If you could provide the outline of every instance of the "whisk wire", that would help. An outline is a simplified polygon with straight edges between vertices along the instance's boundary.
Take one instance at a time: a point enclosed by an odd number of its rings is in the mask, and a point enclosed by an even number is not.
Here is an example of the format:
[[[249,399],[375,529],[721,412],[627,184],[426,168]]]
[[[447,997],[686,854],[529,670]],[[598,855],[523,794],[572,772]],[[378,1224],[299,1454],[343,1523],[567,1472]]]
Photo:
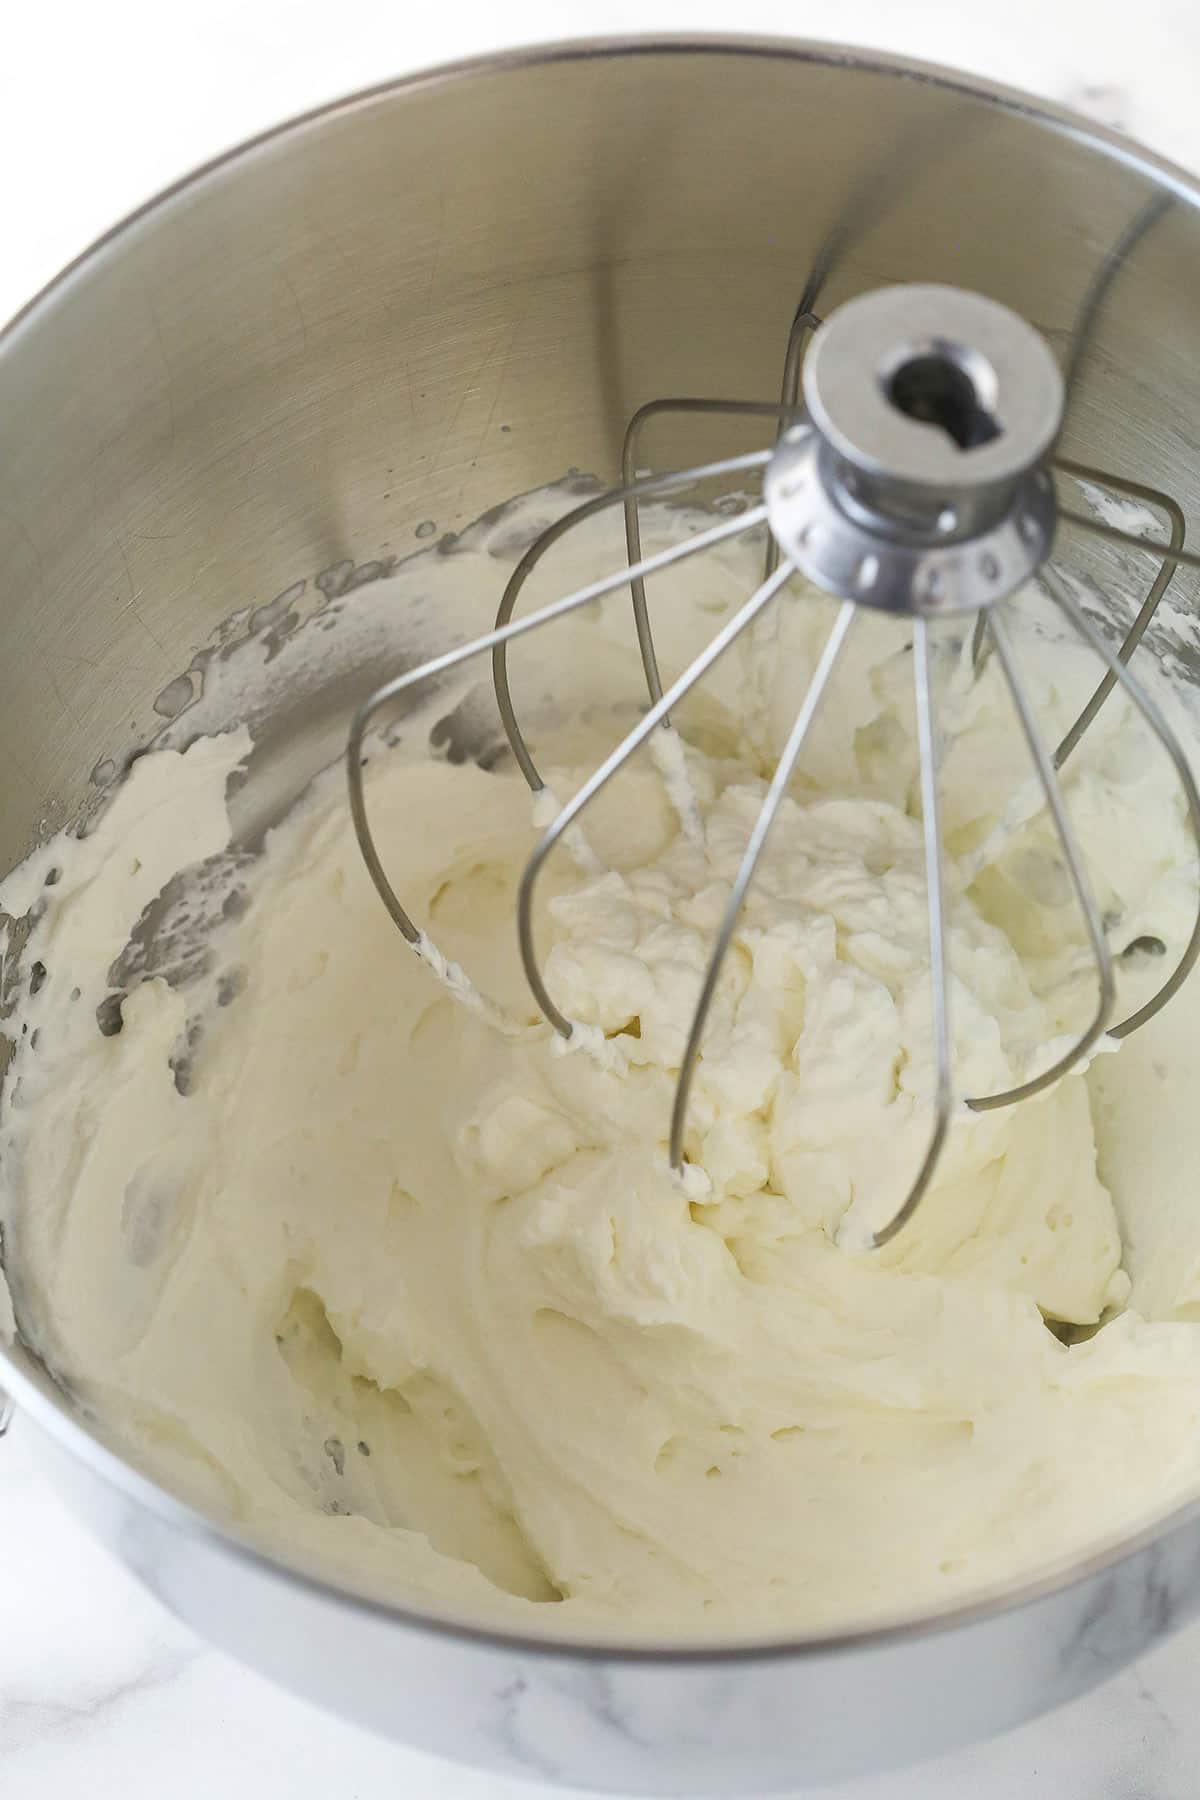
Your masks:
[[[953,1106],[953,1090],[947,957],[945,939],[944,879],[938,784],[938,748],[928,623],[918,616],[913,622],[913,672],[919,760],[928,921],[934,1057],[935,1061],[934,1122],[926,1152],[906,1199],[890,1221],[872,1235],[871,1248],[880,1249],[890,1242],[913,1217],[937,1169],[948,1130]]]
[[[819,328],[822,319],[802,302],[793,318],[786,347],[780,389],[781,410],[778,422],[777,437],[781,435],[789,421],[782,409],[796,409],[799,398],[804,357],[813,333]],[[781,552],[773,533],[768,533],[763,575],[769,576],[778,564]]]
[[[1180,743],[1156,702],[1111,648],[1071,596],[1057,571],[1049,567],[1044,571],[1047,588],[1053,600],[1074,629],[1108,667],[1171,760],[1184,792],[1194,846],[1200,859],[1200,791]],[[1142,1007],[1108,1031],[1117,1040],[1131,1034],[1155,1016],[1183,985],[1200,957],[1200,911],[1199,907],[1186,947],[1168,979]]]
[[[637,409],[628,422],[622,445],[622,480],[625,490],[623,505],[627,560],[632,568],[642,556],[638,488],[639,447],[643,430],[650,420],[663,414],[769,417],[777,417],[780,431],[788,421],[804,414],[793,393],[791,402],[773,403],[690,396],[654,398]],[[630,586],[636,633],[648,694],[653,705],[661,698],[662,687],[644,578],[632,576]],[[698,809],[685,772],[681,755],[674,758],[681,779],[675,793],[682,828],[696,841],[700,830]],[[662,716],[661,731],[669,733],[673,728],[669,715]],[[778,566],[769,556],[764,579]],[[767,533],[768,547],[774,542],[771,532]],[[656,740],[660,748],[665,748],[667,740]]]
[[[1168,542],[1166,546],[1125,534],[1123,539],[1129,546],[1147,549],[1159,557],[1159,567],[1151,586],[1126,635],[1120,651],[1121,662],[1127,663],[1140,643],[1180,563],[1172,553],[1182,550],[1185,539],[1185,522],[1181,508],[1171,495],[1129,478],[1065,458],[1053,458],[1051,467],[1082,482],[1107,489],[1155,508],[1165,515],[1168,523]],[[1115,678],[1108,669],[1055,750],[1054,765],[1061,769],[1115,687]],[[982,610],[977,616],[972,639],[972,666],[977,677],[985,666],[992,643],[986,628],[987,612]],[[1059,516],[1087,530],[1096,522],[1060,508]]]
[[[856,602],[843,600],[790,732],[747,843],[709,959],[693,1016],[676,1086],[671,1121],[669,1156],[672,1168],[681,1169],[689,1097],[708,1016],[746,894],[850,628],[857,613]],[[793,573],[790,563],[782,563],[764,583],[759,593],[769,591],[772,581],[781,583]]]
[[[383,707],[411,688],[444,673],[479,654],[498,647],[609,594],[629,581],[630,571],[624,567],[530,613],[483,634],[391,679],[373,692],[355,711],[347,743],[346,765],[352,821],[361,854],[384,905],[410,945],[420,944],[422,934],[398,898],[380,858],[367,812],[363,771],[363,745],[372,721]],[[667,547],[644,559],[635,572],[648,575],[755,527],[766,516],[763,506]],[[713,466],[718,471],[757,466],[766,457],[765,451]],[[517,738],[523,742],[509,703],[508,716]],[[673,486],[688,485],[685,479],[675,478]],[[656,478],[659,488],[667,478]],[[541,791],[540,776],[534,791]]]
[[[623,502],[627,555],[631,568],[641,559],[639,498],[644,489],[638,490],[638,450],[642,431],[651,419],[663,414],[737,416],[777,418],[781,427],[790,420],[802,418],[805,409],[797,404],[795,388],[790,399],[775,403],[689,396],[656,398],[644,404],[632,415],[627,426],[622,446],[622,480],[625,492]],[[632,576],[630,585],[638,642],[651,703],[660,699],[662,691],[643,577]],[[778,557],[765,570],[764,579],[774,571]]]
[[[677,472],[645,478],[589,498],[544,529],[519,559],[507,583],[497,612],[496,632],[486,640],[476,640],[479,650],[491,643],[493,683],[503,728],[516,760],[532,792],[539,793],[545,786],[527,745],[512,702],[507,665],[507,642],[519,633],[509,628],[519,594],[545,552],[579,523],[633,496],[650,497],[686,490],[707,478],[763,467],[769,459],[770,451],[757,451]],[[612,592],[690,554],[753,528],[765,519],[765,506],[759,506],[669,549],[648,559],[641,559],[580,593],[590,599]],[[548,614],[530,615],[532,624],[541,623]],[[579,596],[568,597],[581,604]]]
[[[1062,458],[1056,458],[1054,466],[1061,471],[1097,486],[1106,486],[1115,492],[1156,508],[1164,514],[1168,522],[1168,552],[1181,551],[1185,540],[1185,522],[1182,509],[1170,495],[1141,483]],[[1160,557],[1160,564],[1147,597],[1138,611],[1118,653],[1121,663],[1127,664],[1138,646],[1179,566],[1170,554],[1163,554],[1159,546],[1152,547]],[[1118,679],[1109,668],[1073,724],[1059,743],[1054,754],[1055,768],[1062,767],[1116,685]]]
[[[1059,508],[1058,518],[1082,530],[1112,542],[1152,552],[1174,568],[1180,566],[1200,570],[1200,554],[1172,542],[1166,546],[1098,519],[1081,514],[1071,509]],[[1107,482],[1110,478],[1105,475],[1096,478]]]
[[[1040,735],[1015,660],[1007,627],[995,608],[987,616],[988,626],[1017,715],[1039,778],[1046,804],[1054,821],[1067,869],[1084,921],[1097,972],[1099,1003],[1088,1027],[1066,1053],[1040,1074],[1009,1090],[966,1101],[973,1111],[995,1110],[1025,1100],[1051,1086],[1083,1058],[1104,1032],[1115,1001],[1115,984],[1112,960],[1100,915],[1058,781],[1054,761]]]
[[[793,574],[790,563],[766,580],[715,636],[683,675],[662,695],[585,782],[542,835],[526,864],[518,887],[517,909],[519,949],[527,980],[542,1011],[561,1036],[570,1037],[573,1026],[549,996],[533,942],[533,901],[537,879],[550,852],[599,792],[655,730],[667,715],[752,623]]]

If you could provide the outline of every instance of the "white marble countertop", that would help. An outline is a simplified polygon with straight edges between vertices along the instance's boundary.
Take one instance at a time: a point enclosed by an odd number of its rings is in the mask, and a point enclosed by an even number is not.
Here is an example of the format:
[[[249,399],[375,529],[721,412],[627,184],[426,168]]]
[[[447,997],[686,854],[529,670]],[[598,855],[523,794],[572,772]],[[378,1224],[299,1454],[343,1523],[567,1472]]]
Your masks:
[[[1192,167],[1200,167],[1200,7],[1187,0],[913,0],[844,0],[830,8],[805,0],[742,0],[734,12],[712,0],[514,0],[506,7],[416,8],[386,0],[205,0],[203,5],[163,7],[159,0],[67,0],[66,6],[13,8],[5,20],[6,92],[0,115],[0,317],[7,315],[113,219],[198,161],[285,115],[388,74],[499,44],[593,33],[732,29],[837,38],[958,65],[1076,106]],[[109,1800],[291,1799],[532,1800],[556,1791],[498,1779],[385,1744],[299,1703],[205,1646],[172,1621],[68,1518],[35,1467],[20,1419],[0,1447],[0,1800]],[[909,1773],[811,1793],[816,1800],[955,1800],[968,1790],[982,1800],[1194,1800],[1200,1786],[1200,1631],[1197,1627],[1090,1697],[1000,1740]]]

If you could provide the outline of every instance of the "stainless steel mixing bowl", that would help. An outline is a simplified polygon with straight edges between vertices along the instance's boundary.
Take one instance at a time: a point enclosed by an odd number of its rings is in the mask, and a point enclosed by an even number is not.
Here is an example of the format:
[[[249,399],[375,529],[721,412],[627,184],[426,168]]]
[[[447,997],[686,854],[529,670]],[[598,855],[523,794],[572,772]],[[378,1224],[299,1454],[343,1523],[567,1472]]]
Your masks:
[[[978,288],[1028,315],[1060,350],[1071,379],[1064,452],[1170,488],[1194,514],[1200,465],[1200,193],[1182,174],[1083,122],[949,74],[826,47],[727,40],[593,45],[521,53],[409,79],[318,112],[241,149],[163,196],[92,249],[14,322],[0,342],[0,721],[7,777],[0,792],[0,863],[6,866],[87,802],[97,764],[102,779],[195,691],[175,679],[225,616],[329,570],[323,592],[410,546],[419,521],[451,529],[510,494],[579,467],[612,476],[628,414],[656,393],[774,395],[791,315],[806,291],[823,307],[868,286],[917,278]],[[0,1380],[29,1419],[52,1476],[91,1527],[181,1618],[291,1688],[399,1739],[500,1770],[636,1792],[757,1793],[900,1763],[991,1732],[1081,1693],[1200,1607],[1200,1507],[1044,1580],[944,1616],[816,1641],[679,1649],[527,1640],[366,1602],[252,1550],[133,1473],[20,1344],[0,1356]],[[378,663],[285,698],[261,736],[287,743],[303,715],[313,758],[333,751],[353,700],[382,672]],[[660,448],[695,461],[705,446],[695,439]],[[1113,553],[1079,548],[1105,574]]]

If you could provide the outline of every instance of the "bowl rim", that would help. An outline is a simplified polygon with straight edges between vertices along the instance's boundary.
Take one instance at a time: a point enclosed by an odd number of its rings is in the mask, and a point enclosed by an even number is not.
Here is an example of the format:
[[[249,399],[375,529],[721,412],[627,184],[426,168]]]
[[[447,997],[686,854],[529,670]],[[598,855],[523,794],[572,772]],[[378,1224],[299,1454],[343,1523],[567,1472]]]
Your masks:
[[[1166,1536],[1200,1521],[1200,1491],[1129,1533],[1112,1535],[1080,1556],[1064,1556],[1030,1578],[990,1585],[968,1599],[914,1615],[907,1613],[809,1634],[794,1632],[657,1642],[651,1634],[632,1642],[619,1631],[535,1633],[497,1621],[482,1623],[464,1609],[392,1602],[320,1573],[303,1561],[264,1547],[252,1534],[216,1521],[161,1486],[110,1447],[47,1369],[40,1380],[24,1370],[13,1356],[33,1354],[0,1338],[1,1411],[4,1395],[62,1450],[83,1461],[103,1481],[211,1551],[230,1556],[257,1575],[301,1588],[326,1603],[472,1646],[538,1657],[666,1666],[769,1662],[820,1657],[912,1641],[975,1625],[1077,1587],[1158,1545]],[[89,244],[42,287],[0,329],[0,359],[6,359],[76,283],[119,251],[120,245],[171,205],[290,140],[381,104],[482,77],[497,77],[555,64],[621,58],[695,56],[781,60],[910,80],[1018,115],[1145,175],[1158,187],[1200,212],[1200,179],[1118,131],[1008,85],[921,60],[833,42],[752,34],[647,32],[540,42],[483,52],[392,77],[309,108],[229,147],[145,199]]]

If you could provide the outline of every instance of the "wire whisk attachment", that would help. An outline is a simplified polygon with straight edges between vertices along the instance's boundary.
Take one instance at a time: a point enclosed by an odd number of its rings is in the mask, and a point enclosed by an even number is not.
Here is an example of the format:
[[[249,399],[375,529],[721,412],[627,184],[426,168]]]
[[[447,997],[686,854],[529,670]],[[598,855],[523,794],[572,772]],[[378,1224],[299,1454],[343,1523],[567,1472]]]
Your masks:
[[[863,607],[910,618],[927,906],[935,1079],[929,1143],[902,1205],[868,1242],[881,1248],[912,1219],[935,1174],[955,1108],[937,755],[939,735],[928,638],[932,621],[974,614],[974,662],[993,656],[1008,689],[1085,927],[1096,978],[1096,1006],[1087,1027],[1049,1067],[1006,1091],[965,1098],[974,1112],[1014,1105],[1048,1088],[1083,1060],[1102,1036],[1125,1037],[1152,1018],[1176,993],[1200,956],[1200,906],[1185,948],[1165,982],[1134,1014],[1111,1026],[1117,986],[1103,920],[1062,794],[1059,773],[1115,686],[1122,689],[1170,759],[1183,790],[1192,836],[1200,859],[1200,792],[1183,750],[1161,710],[1127,666],[1178,566],[1199,567],[1200,558],[1184,548],[1183,515],[1173,498],[1136,481],[1054,457],[1063,408],[1063,377],[1044,339],[1013,311],[979,295],[941,285],[884,288],[849,301],[823,322],[807,309],[792,323],[779,402],[689,398],[654,400],[633,416],[625,438],[622,486],[588,500],[550,525],[520,558],[506,587],[494,629],[384,683],[358,708],[348,740],[347,767],[353,822],[364,860],[387,910],[411,946],[436,965],[437,953],[401,904],[382,863],[367,817],[362,768],[365,736],[380,709],[419,684],[489,650],[500,717],[518,766],[535,796],[545,787],[513,708],[507,669],[507,644],[628,585],[649,700],[648,709],[543,831],[523,871],[517,893],[518,942],[527,982],[546,1021],[565,1040],[578,1030],[549,993],[533,938],[534,896],[544,863],[608,782],[648,739],[669,745],[673,710],[799,575],[842,602],[785,740],[728,896],[699,990],[676,1082],[668,1142],[671,1166],[682,1171],[689,1101],[709,1015],[740,912],[843,649]],[[677,680],[662,688],[645,583],[656,572],[765,525],[769,544],[760,583]],[[1041,738],[1001,604],[1037,573],[1063,624],[1101,660],[1103,677],[1073,724],[1053,750]],[[1062,524],[1153,554],[1160,567],[1124,641],[1115,651],[1082,610],[1049,557]],[[637,446],[645,422],[664,411],[760,418],[776,426],[773,446],[676,473],[638,478]],[[528,615],[514,616],[519,593],[547,549],[586,519],[615,505],[624,511],[627,565]],[[712,479],[761,470],[763,501],[646,557],[641,552],[639,505]],[[1166,519],[1168,541],[1158,544],[1060,505],[1054,475],[1060,472],[1150,505]]]

